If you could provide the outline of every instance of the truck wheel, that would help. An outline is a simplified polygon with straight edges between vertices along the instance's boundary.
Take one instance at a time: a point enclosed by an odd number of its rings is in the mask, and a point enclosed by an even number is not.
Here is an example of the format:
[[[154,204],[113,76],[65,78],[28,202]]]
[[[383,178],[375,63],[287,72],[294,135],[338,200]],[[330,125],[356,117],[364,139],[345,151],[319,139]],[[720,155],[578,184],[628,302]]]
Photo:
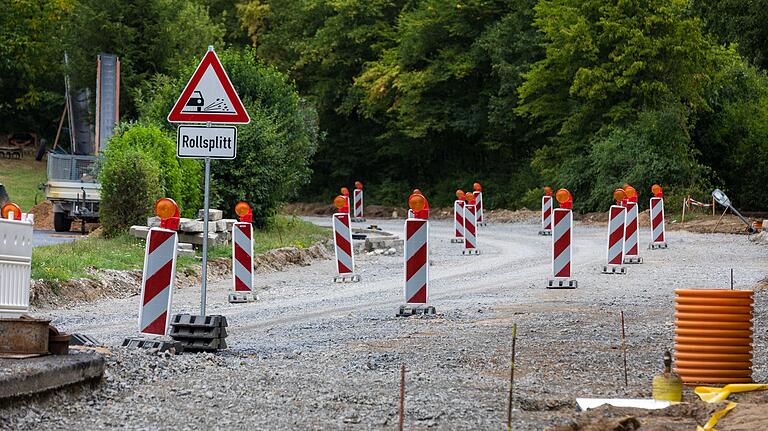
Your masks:
[[[67,214],[62,212],[54,212],[54,228],[56,232],[67,232],[71,230],[72,219],[67,217]]]

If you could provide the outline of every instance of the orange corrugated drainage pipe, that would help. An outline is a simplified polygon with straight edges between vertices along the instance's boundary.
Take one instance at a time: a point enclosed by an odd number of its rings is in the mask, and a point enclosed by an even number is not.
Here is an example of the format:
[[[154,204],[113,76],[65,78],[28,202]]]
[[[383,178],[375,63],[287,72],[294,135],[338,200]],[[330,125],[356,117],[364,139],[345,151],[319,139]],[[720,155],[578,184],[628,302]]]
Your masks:
[[[753,292],[744,290],[692,289],[681,289],[675,291],[677,295],[675,299],[676,320],[675,331],[675,370],[685,384],[711,383],[717,384],[738,383],[748,383],[752,381],[752,342]]]

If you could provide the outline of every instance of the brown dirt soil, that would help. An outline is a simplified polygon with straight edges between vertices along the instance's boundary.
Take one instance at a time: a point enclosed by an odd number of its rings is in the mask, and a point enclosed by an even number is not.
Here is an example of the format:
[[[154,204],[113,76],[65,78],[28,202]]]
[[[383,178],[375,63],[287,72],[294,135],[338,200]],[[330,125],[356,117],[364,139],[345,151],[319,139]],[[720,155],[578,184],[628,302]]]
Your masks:
[[[737,402],[738,406],[718,421],[715,429],[737,431],[752,431],[765,429],[768,422],[768,391],[732,394],[728,400],[718,403],[706,403],[695,398],[684,403],[671,406],[665,409],[650,410],[604,406],[574,415],[571,423],[554,428],[553,431],[627,431],[631,430],[650,431],[665,431],[690,430],[707,422],[713,413],[725,407],[729,401]]]
[[[90,302],[107,298],[124,298],[140,294],[142,270],[129,270],[89,269],[96,279],[75,279],[55,282],[51,281],[32,280],[30,303],[37,308],[51,308]],[[293,247],[285,247],[254,256],[254,267],[256,272],[263,273],[286,270],[293,266],[308,266],[314,260],[329,259],[331,254],[328,242],[324,241],[305,249],[300,249]],[[176,289],[182,289],[197,286],[201,281],[201,267],[197,266],[176,272]],[[216,259],[209,261],[208,272],[211,283],[231,276],[231,261],[227,259]]]
[[[44,201],[32,207],[30,211],[34,216],[35,221],[34,225],[34,229],[39,230],[54,230],[53,221],[53,207],[52,203],[48,201]]]
[[[742,221],[737,217],[728,213],[718,224],[718,220],[720,216],[701,216],[693,220],[687,219],[684,223],[680,223],[680,219],[677,218],[671,222],[667,221],[667,229],[672,230],[685,230],[698,233],[713,233],[748,234],[746,227]],[[716,225],[717,229],[715,230]]]
[[[525,209],[513,210],[502,209],[486,210],[485,215],[488,221],[493,222],[505,223],[514,222],[527,222],[534,223],[538,221],[540,216],[538,212]],[[290,203],[282,207],[281,213],[289,215],[304,216],[329,216],[336,212],[336,208],[332,205],[319,203]],[[391,218],[404,218],[407,214],[407,209],[398,207],[375,205],[365,205],[365,217],[370,218],[388,219]],[[430,218],[439,219],[449,219],[453,217],[453,208],[434,207],[430,209]]]

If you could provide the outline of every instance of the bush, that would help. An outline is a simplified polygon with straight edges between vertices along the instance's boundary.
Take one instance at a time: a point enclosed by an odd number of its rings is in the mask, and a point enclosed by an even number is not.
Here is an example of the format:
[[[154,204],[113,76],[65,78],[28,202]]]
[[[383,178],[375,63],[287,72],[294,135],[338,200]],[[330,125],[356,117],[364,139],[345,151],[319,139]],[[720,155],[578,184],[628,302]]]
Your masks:
[[[157,164],[146,155],[134,149],[112,154],[103,163],[100,174],[101,190],[101,196],[100,219],[106,236],[115,237],[133,225],[145,225],[146,217],[152,213],[154,202],[161,196],[160,175],[160,170]]]
[[[290,83],[285,75],[258,62],[252,49],[238,50],[227,49],[219,53],[221,61],[251,118],[251,124],[238,126],[237,159],[212,161],[211,207],[217,207],[234,217],[234,206],[239,201],[245,201],[252,205],[256,226],[264,226],[268,217],[273,215],[278,206],[295,196],[297,189],[308,181],[310,173],[309,163],[315,151],[318,137],[318,120],[315,110],[300,98],[294,85]],[[165,119],[194,69],[196,62],[174,80],[157,77],[152,95],[145,95],[139,108],[144,122],[170,127]]]
[[[130,124],[123,124],[116,134],[110,141],[105,156],[107,160],[129,151],[138,151],[156,163],[159,169],[158,179],[162,196],[174,199],[179,205],[182,215],[186,217],[193,217],[201,206],[202,196],[201,182],[202,178],[202,171],[199,161],[188,159],[180,159],[176,157],[176,146],[175,139],[156,126],[146,126],[135,123]]]

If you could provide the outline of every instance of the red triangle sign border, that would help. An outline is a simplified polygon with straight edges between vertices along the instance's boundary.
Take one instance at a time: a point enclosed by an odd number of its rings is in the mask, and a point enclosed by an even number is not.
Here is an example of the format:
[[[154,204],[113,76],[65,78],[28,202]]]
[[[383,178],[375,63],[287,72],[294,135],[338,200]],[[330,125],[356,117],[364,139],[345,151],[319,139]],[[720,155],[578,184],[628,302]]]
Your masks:
[[[250,122],[250,118],[231,82],[216,53],[211,49],[205,55],[177,100],[167,118],[170,123],[203,123],[232,124],[246,124]],[[212,68],[221,85],[232,104],[235,114],[227,114],[204,112],[181,112],[208,68]]]

